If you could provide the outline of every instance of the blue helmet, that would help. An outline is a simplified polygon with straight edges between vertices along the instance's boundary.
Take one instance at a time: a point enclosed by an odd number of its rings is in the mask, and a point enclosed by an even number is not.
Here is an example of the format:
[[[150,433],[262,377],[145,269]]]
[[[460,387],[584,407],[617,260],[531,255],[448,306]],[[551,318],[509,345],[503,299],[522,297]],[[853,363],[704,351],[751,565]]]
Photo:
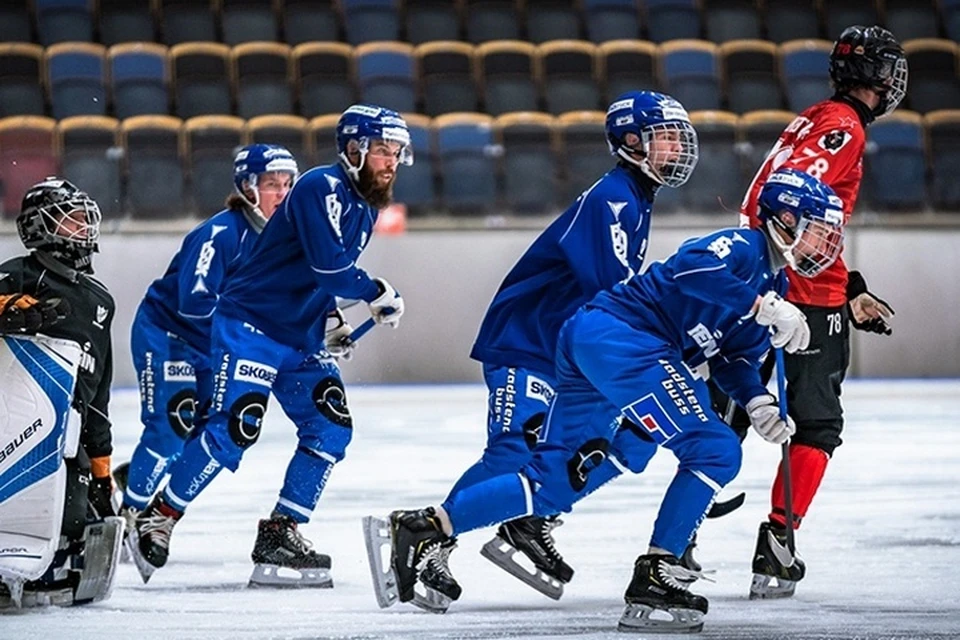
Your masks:
[[[399,163],[408,166],[413,165],[413,151],[409,132],[406,122],[398,112],[372,104],[356,104],[347,108],[340,117],[336,129],[336,139],[338,154],[345,168],[354,180],[358,180],[360,171],[364,164],[370,141],[374,139],[380,139],[400,144]],[[357,140],[360,162],[355,168],[348,160],[347,155],[348,145],[351,140]]]
[[[298,175],[298,166],[292,154],[283,146],[268,144],[253,144],[242,147],[237,153],[234,160],[234,184],[237,192],[255,214],[266,220],[259,208],[260,201],[258,185],[258,178],[262,173],[277,172],[289,173],[294,181]],[[254,192],[254,200],[250,201],[244,189]]]
[[[814,277],[834,263],[842,251],[844,231],[844,214],[842,201],[829,186],[815,177],[797,169],[782,169],[770,174],[761,190],[759,198],[759,217],[772,241],[781,252],[789,265],[801,276]]]
[[[668,95],[649,91],[632,91],[619,96],[609,107],[606,114],[605,131],[611,154],[618,156],[622,160],[638,167],[655,182],[672,187],[679,187],[687,181],[695,168],[699,156],[697,135],[683,106],[676,100]]]

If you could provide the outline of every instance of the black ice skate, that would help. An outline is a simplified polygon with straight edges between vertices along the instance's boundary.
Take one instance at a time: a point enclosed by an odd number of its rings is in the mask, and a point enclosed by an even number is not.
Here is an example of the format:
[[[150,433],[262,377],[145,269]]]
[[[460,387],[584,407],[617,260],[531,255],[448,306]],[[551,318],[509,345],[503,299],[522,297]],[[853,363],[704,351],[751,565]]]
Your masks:
[[[563,559],[556,549],[554,540],[551,534],[552,530],[563,523],[556,517],[547,518],[528,516],[504,523],[499,527],[496,537],[485,544],[481,551],[483,556],[512,575],[543,594],[555,600],[559,600],[563,593],[563,586],[572,579],[574,571]],[[527,563],[521,564],[515,557],[519,550],[532,564]]]
[[[299,531],[295,520],[287,515],[275,515],[270,518],[259,520],[257,540],[250,556],[255,565],[248,587],[303,588],[333,588],[330,556],[314,552],[312,545]]]
[[[703,627],[703,616],[709,611],[707,598],[690,593],[685,586],[696,580],[696,573],[684,567],[676,556],[649,554],[637,557],[632,578],[624,597],[626,606],[618,625],[619,631],[667,633],[692,633],[701,631]],[[670,615],[670,620],[651,616],[657,613]]]
[[[790,597],[794,595],[796,584],[805,576],[805,564],[796,552],[791,552],[787,545],[786,529],[769,522],[762,522],[759,528],[757,543],[752,568],[754,574],[750,589],[749,599],[769,599]]]
[[[448,556],[457,543],[444,534],[435,510],[431,507],[416,511],[393,511],[387,520],[368,516],[362,520],[374,588],[379,606],[384,609],[398,602],[409,602],[425,610],[437,613],[445,613],[451,601],[459,598],[461,589],[448,568]],[[418,579],[425,589],[424,594],[416,591]],[[388,549],[391,553],[387,558],[384,551]]]
[[[170,539],[173,529],[183,514],[166,504],[160,496],[156,496],[144,511],[137,516],[134,528],[129,532],[128,547],[144,582],[147,583],[154,572],[165,565],[168,556]]]

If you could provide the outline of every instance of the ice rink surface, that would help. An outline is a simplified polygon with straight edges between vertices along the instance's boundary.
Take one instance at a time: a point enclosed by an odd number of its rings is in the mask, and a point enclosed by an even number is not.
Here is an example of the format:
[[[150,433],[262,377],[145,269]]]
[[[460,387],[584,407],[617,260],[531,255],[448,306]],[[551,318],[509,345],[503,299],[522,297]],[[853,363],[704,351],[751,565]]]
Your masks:
[[[170,563],[143,586],[133,565],[121,565],[112,599],[99,605],[0,616],[0,640],[137,638],[161,640],[275,638],[586,638],[665,637],[617,633],[616,627],[634,558],[646,549],[657,506],[676,466],[671,453],[661,450],[643,476],[625,476],[582,502],[555,533],[560,551],[577,572],[560,602],[547,599],[483,559],[477,551],[493,534],[493,529],[464,534],[450,564],[465,592],[445,616],[425,614],[406,604],[380,611],[373,595],[360,526],[361,516],[439,503],[460,473],[479,456],[484,440],[485,390],[480,386],[347,387],[356,429],[347,459],[335,469],[312,522],[302,529],[320,551],[333,555],[334,590],[275,591],[246,589],[257,519],[270,513],[295,441],[294,429],[276,405],[269,411],[259,443],[249,450],[237,475],[223,473],[193,505],[173,535]],[[846,430],[820,492],[797,538],[809,572],[791,601],[749,601],[750,563],[757,527],[768,511],[768,493],[780,450],[753,435],[746,441],[743,470],[722,496],[746,491],[746,505],[728,517],[706,522],[700,533],[699,559],[717,582],[698,582],[694,589],[711,600],[702,638],[735,639],[785,638],[884,640],[960,638],[960,381],[900,382],[851,381],[845,386]],[[127,460],[139,435],[137,398],[131,390],[117,393],[111,410],[115,429],[115,462]]]

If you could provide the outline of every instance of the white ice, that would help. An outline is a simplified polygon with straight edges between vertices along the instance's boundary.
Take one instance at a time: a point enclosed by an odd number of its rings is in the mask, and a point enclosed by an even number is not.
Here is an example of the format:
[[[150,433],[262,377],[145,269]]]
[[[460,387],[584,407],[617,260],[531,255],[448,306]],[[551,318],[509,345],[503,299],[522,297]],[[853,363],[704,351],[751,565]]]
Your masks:
[[[143,586],[132,564],[121,566],[112,599],[98,605],[0,616],[0,639],[214,638],[625,638],[615,630],[634,557],[645,550],[660,499],[676,467],[671,453],[661,450],[644,475],[624,477],[582,502],[555,533],[560,549],[577,573],[560,602],[550,601],[483,559],[477,551],[492,535],[493,529],[464,534],[450,564],[464,591],[446,615],[425,614],[408,605],[378,610],[372,591],[360,526],[361,516],[439,503],[461,471],[477,458],[484,442],[484,388],[473,386],[347,387],[356,431],[346,460],[336,468],[311,523],[302,529],[320,550],[334,557],[334,590],[271,591],[246,589],[257,519],[270,512],[295,443],[293,428],[276,406],[269,412],[260,441],[248,452],[237,475],[225,473],[194,503],[174,533],[169,564]],[[797,538],[809,571],[792,600],[749,602],[750,563],[757,527],[768,511],[768,494],[780,449],[753,436],[746,441],[743,470],[723,495],[746,491],[746,506],[722,520],[707,521],[701,530],[699,558],[717,582],[699,582],[694,589],[711,600],[702,637],[732,639],[779,638],[960,639],[960,382],[849,382],[845,385],[846,431],[816,500]],[[135,393],[123,391],[114,396],[115,462],[127,459],[139,435]]]

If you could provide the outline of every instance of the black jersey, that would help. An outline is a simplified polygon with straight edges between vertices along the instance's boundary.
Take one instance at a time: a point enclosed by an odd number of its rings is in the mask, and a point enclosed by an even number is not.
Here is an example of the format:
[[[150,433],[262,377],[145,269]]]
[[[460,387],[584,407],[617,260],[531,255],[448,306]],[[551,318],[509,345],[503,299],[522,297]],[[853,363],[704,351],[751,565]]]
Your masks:
[[[111,324],[115,314],[114,300],[104,285],[91,276],[66,269],[48,257],[39,258],[35,252],[27,256],[14,258],[0,264],[0,295],[24,293],[37,298],[60,297],[70,304],[70,316],[42,332],[52,337],[74,341],[80,345],[82,351],[74,397],[74,407],[82,417],[81,443],[90,459],[112,454],[112,444],[108,408],[112,369]]]

